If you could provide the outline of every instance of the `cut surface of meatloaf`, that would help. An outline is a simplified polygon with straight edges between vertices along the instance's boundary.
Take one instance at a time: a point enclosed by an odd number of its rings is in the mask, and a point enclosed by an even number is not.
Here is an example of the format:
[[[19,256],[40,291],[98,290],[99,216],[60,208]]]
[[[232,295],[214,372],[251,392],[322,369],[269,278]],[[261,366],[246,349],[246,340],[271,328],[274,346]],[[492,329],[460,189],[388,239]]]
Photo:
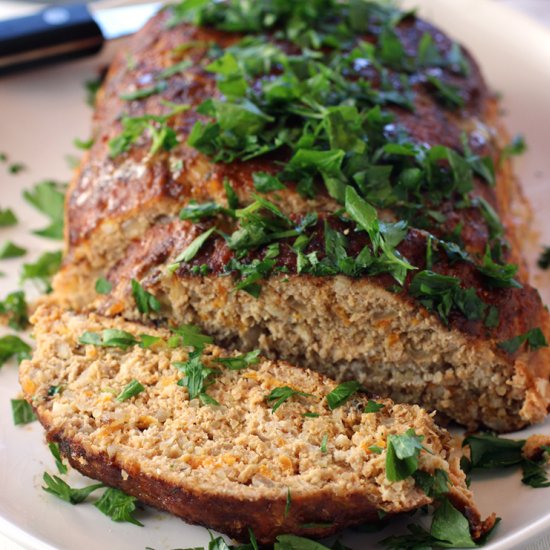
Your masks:
[[[410,476],[400,481],[388,481],[385,463],[389,437],[412,431],[423,441],[417,470],[433,474],[440,469],[450,478],[449,500],[469,519],[474,539],[492,525],[494,517],[482,523],[459,465],[462,450],[449,434],[434,423],[433,416],[417,406],[395,404],[387,399],[372,400],[358,392],[332,410],[326,397],[337,383],[316,373],[259,357],[237,369],[216,360],[237,356],[212,345],[202,349],[201,365],[215,371],[202,393],[207,393],[209,400],[190,398],[191,385],[177,385],[183,377],[181,364],[191,359],[190,348],[168,344],[174,333],[116,319],[80,315],[42,306],[33,317],[37,346],[33,359],[21,364],[20,381],[25,395],[46,430],[49,441],[57,442],[72,466],[84,474],[118,488],[152,506],[172,512],[187,521],[212,527],[241,540],[247,538],[250,527],[260,543],[272,543],[278,534],[290,533],[321,537],[351,525],[377,520],[380,510],[391,515],[412,510],[433,502]],[[143,333],[159,339],[146,349],[136,345],[108,347],[79,343],[85,334],[101,334],[116,331],[119,343],[122,335],[143,341]],[[286,386],[304,393],[290,397],[273,411],[275,402],[266,400],[273,390]],[[141,383],[143,390],[122,400],[118,397],[132,380]],[[374,412],[367,412],[374,402],[384,406]]]
[[[213,97],[220,104],[242,105],[219,91],[229,77],[218,67],[231,56],[246,66],[254,52],[241,59],[243,34],[221,30],[224,14],[198,22],[170,24],[174,16],[169,8],[151,21],[114,60],[97,101],[93,129],[94,142],[71,185],[67,200],[66,259],[54,282],[55,300],[77,310],[96,308],[102,313],[148,322],[197,323],[223,343],[245,349],[260,347],[269,357],[285,359],[339,379],[356,378],[377,393],[432,408],[471,428],[485,426],[498,431],[511,431],[544,419],[550,402],[550,360],[545,338],[549,333],[548,315],[537,291],[529,285],[513,223],[514,206],[523,202],[508,159],[502,151],[507,139],[497,115],[498,105],[488,91],[475,61],[442,32],[413,15],[393,17],[397,23],[383,42],[378,18],[340,51],[344,81],[363,83],[376,97],[367,114],[361,114],[367,136],[342,146],[338,176],[309,167],[311,178],[305,177],[293,142],[247,160],[232,150],[188,144],[189,135],[217,117],[201,103]],[[252,46],[278,48],[287,58],[248,80],[247,101],[262,102],[268,86],[285,68],[289,58],[312,51],[269,28]],[[160,119],[149,119],[153,128],[128,139],[128,120],[159,115],[176,138],[165,147],[155,148],[154,139],[161,133]],[[160,311],[144,316],[136,308],[130,280],[136,279],[163,304]],[[358,95],[347,101],[328,97],[324,113],[366,101]],[[386,63],[388,44],[400,43],[406,64]],[[188,260],[175,261],[198,237],[216,228]],[[114,289],[107,295],[97,295],[94,284],[99,277],[107,277]],[[329,132],[331,141],[337,141],[337,116],[316,132]],[[257,239],[257,216],[265,226],[282,228]],[[363,156],[371,164],[341,183]],[[264,193],[260,184],[273,176],[279,184]],[[285,116],[291,131],[306,124]],[[371,203],[376,208],[375,221],[363,215]],[[375,140],[387,140],[373,156]],[[370,122],[384,126],[377,135]],[[334,67],[337,61],[327,58],[325,66]],[[403,259],[409,267],[395,267]],[[256,56],[269,56],[263,48]]]

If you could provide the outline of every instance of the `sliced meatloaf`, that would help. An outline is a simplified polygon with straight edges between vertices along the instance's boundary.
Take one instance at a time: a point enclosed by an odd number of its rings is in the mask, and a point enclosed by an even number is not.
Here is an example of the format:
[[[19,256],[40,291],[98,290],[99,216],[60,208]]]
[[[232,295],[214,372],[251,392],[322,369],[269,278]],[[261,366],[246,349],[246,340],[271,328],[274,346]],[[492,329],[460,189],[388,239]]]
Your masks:
[[[390,481],[386,468],[389,440],[412,430],[423,446],[419,454],[417,471],[449,478],[449,500],[469,518],[474,539],[494,523],[494,517],[482,523],[459,465],[461,450],[447,432],[435,425],[432,415],[415,405],[398,405],[387,399],[371,399],[360,392],[329,406],[327,395],[337,387],[335,382],[314,372],[261,358],[229,364],[219,360],[240,357],[213,346],[204,347],[199,359],[202,368],[210,369],[207,383],[199,390],[191,384],[193,351],[174,342],[174,332],[94,315],[84,316],[42,306],[33,317],[37,346],[33,359],[21,364],[20,381],[26,397],[46,430],[48,439],[58,443],[63,454],[77,470],[190,522],[212,527],[241,540],[247,538],[250,527],[260,543],[272,543],[279,533],[294,533],[321,538],[347,526],[377,520],[381,511],[390,515],[417,509],[433,501],[409,475],[399,481]],[[268,399],[274,390],[285,387],[299,392],[280,402]],[[123,395],[131,382],[141,389]],[[97,334],[103,345],[82,342],[93,342]]]
[[[471,428],[485,426],[503,432],[543,420],[550,402],[549,320],[537,291],[529,285],[513,221],[516,206],[523,204],[510,164],[496,103],[471,56],[442,32],[413,15],[365,2],[320,1],[311,3],[258,2],[252,7],[236,1],[166,9],[151,21],[114,60],[97,101],[93,130],[94,142],[71,185],[67,202],[66,258],[54,284],[56,300],[80,311],[95,307],[102,313],[148,322],[197,323],[223,343],[248,350],[259,346],[268,357],[285,359],[339,379],[356,378],[379,394],[433,408]],[[157,297],[163,307],[146,315],[137,310],[132,291],[132,278]],[[114,287],[108,295],[97,295],[94,283],[105,276]]]

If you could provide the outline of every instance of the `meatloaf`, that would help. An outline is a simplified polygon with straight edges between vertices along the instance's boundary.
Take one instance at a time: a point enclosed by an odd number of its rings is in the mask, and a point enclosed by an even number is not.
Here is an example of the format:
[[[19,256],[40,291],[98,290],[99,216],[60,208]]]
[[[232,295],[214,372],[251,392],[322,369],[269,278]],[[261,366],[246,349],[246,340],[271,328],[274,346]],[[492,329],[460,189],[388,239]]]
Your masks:
[[[78,311],[90,309],[148,323],[196,323],[222,343],[248,351],[258,346],[269,358],[281,358],[341,380],[356,378],[377,394],[435,409],[471,429],[482,426],[504,433],[544,419],[550,402],[549,317],[537,291],[529,283],[514,222],[514,208],[523,202],[512,169],[495,97],[489,92],[475,61],[460,45],[413,13],[371,2],[267,2],[185,3],[156,15],[115,59],[97,99],[92,136],[94,141],[69,189],[66,214],[66,257],[54,284],[56,300]],[[136,282],[156,297],[162,307],[145,313],[137,308],[131,288]],[[113,285],[109,294],[96,294],[95,283],[102,276]]]
[[[378,520],[381,513],[393,514],[414,510],[434,501],[410,475],[398,481],[389,481],[386,466],[390,438],[413,432],[421,444],[416,472],[447,479],[449,500],[468,518],[474,539],[493,525],[494,516],[482,523],[460,467],[461,448],[445,430],[436,426],[431,415],[416,405],[399,405],[387,399],[370,399],[366,394],[354,393],[344,402],[330,405],[327,397],[336,387],[336,383],[314,372],[258,357],[240,364],[219,361],[243,358],[211,345],[201,350],[201,367],[211,369],[207,386],[198,398],[188,381],[182,386],[177,382],[184,379],[181,365],[192,359],[190,348],[172,344],[173,332],[95,315],[85,316],[42,306],[33,317],[37,346],[34,358],[21,364],[20,381],[25,395],[46,430],[48,439],[57,443],[74,468],[155,507],[169,511],[187,521],[213,527],[240,540],[247,539],[250,527],[260,543],[271,544],[278,534],[291,533],[319,537],[331,534],[347,526]],[[287,387],[299,392],[278,404],[269,398],[274,390]],[[107,330],[116,343],[95,344],[92,335],[103,335]],[[139,390],[124,394],[130,384],[139,384]],[[191,376],[188,362],[184,374]]]

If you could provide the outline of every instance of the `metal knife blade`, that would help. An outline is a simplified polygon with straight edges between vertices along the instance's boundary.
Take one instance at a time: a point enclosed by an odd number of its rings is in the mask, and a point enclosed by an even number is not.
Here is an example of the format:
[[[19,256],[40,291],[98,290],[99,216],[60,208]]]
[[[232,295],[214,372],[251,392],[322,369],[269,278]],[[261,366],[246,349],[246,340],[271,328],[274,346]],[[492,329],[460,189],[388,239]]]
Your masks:
[[[149,3],[90,11],[85,4],[78,4],[50,6],[32,15],[0,21],[0,74],[17,69],[40,65],[44,63],[89,55],[97,53],[103,45],[104,41],[130,34],[140,29],[146,21],[160,9],[162,2]]]

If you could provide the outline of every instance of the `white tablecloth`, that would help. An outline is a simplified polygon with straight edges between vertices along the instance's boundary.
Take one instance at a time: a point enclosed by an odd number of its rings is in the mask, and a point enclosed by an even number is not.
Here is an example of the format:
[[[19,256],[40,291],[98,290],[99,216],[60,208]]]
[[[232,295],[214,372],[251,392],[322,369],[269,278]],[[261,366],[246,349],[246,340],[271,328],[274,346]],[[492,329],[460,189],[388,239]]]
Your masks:
[[[493,0],[496,2],[501,2],[526,13],[533,17],[550,28],[550,0]],[[28,8],[23,1],[4,1],[0,0],[0,18],[5,17],[9,13],[24,13]],[[550,533],[538,541],[516,550],[550,550]],[[0,550],[23,550],[23,548],[9,540],[0,533]],[[115,0],[107,0],[103,3],[111,2],[113,5],[124,3],[123,1]]]

